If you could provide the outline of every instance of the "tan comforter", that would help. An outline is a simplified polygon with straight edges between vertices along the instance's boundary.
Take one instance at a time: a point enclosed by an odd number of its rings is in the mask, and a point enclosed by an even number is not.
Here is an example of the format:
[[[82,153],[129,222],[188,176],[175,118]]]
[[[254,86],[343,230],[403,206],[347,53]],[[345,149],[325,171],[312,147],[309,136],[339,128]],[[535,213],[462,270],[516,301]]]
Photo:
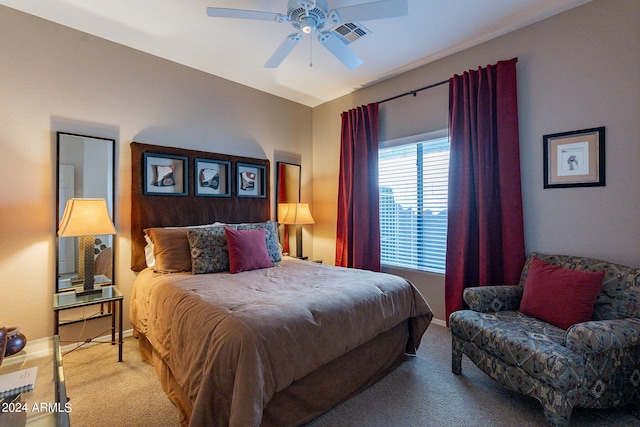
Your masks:
[[[408,319],[409,333],[407,352],[414,352],[432,317],[430,308],[418,291],[407,281],[392,275],[335,267],[286,258],[273,268],[233,274],[225,273],[194,275],[187,273],[158,275],[147,269],[139,274],[132,293],[131,320],[136,330],[144,334],[168,366],[184,392],[193,403],[191,425],[223,426],[259,426],[263,408],[275,393],[327,363]]]

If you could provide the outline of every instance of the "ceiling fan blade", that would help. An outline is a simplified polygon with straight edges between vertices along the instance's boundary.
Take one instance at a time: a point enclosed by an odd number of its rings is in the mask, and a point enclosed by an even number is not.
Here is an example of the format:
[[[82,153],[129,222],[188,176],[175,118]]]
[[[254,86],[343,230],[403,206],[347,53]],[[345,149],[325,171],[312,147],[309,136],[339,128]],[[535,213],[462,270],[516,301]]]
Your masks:
[[[407,0],[381,0],[368,3],[359,4],[351,6],[347,6],[335,9],[330,12],[329,20],[335,24],[372,20],[381,19],[404,16],[408,15],[408,4]]]
[[[265,68],[277,68],[282,62],[298,43],[302,37],[302,33],[293,33],[286,37],[286,38],[278,48],[264,65]]]
[[[319,42],[348,68],[353,69],[357,67],[363,63],[362,59],[359,57],[348,47],[334,35],[330,32],[321,32],[318,37]]]
[[[259,11],[248,10],[238,9],[220,8],[214,7],[207,7],[206,12],[209,17],[231,18],[244,19],[260,20],[271,21],[275,21],[279,14],[275,13]]]

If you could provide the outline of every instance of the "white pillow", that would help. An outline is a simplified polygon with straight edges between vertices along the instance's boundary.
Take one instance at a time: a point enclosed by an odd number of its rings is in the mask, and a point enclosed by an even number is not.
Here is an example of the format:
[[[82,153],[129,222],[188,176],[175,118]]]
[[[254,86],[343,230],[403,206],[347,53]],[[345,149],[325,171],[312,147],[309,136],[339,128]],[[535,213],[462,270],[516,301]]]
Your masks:
[[[144,249],[145,254],[145,258],[147,267],[152,268],[155,266],[154,247],[154,245],[150,238],[145,234],[144,236],[147,243]]]

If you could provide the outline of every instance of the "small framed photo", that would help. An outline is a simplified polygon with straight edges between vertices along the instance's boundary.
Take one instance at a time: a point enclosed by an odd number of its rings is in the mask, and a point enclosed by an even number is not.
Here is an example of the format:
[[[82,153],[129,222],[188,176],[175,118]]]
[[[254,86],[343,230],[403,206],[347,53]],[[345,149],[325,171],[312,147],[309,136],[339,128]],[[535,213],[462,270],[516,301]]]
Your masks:
[[[605,186],[605,127],[598,127],[543,136],[544,172],[544,188],[588,187],[593,186]]]
[[[188,194],[188,158],[183,156],[160,154],[146,152],[143,155],[143,194],[148,195],[183,196]]]
[[[258,165],[241,163],[237,163],[237,174],[236,178],[237,182],[237,197],[247,197],[266,198],[266,167],[262,165]]]
[[[195,158],[195,196],[201,196],[224,197],[230,197],[231,193],[231,163],[227,161],[199,158]]]

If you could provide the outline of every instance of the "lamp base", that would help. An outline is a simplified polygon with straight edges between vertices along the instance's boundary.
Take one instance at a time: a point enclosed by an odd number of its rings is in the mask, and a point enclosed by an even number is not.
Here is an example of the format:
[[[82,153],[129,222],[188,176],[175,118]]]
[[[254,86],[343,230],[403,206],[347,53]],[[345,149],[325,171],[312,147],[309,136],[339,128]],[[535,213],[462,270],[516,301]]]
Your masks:
[[[302,233],[302,226],[300,225],[296,225],[296,258],[303,259],[304,259],[303,254]]]
[[[82,296],[93,295],[102,294],[102,289],[92,289],[88,290],[86,289],[81,291],[77,290],[75,293],[76,296]]]
[[[79,264],[78,279],[82,281],[84,285],[84,290],[75,292],[77,296],[102,293],[100,289],[94,289],[95,278],[94,273],[94,244],[95,240],[94,236],[81,236],[80,239]]]

